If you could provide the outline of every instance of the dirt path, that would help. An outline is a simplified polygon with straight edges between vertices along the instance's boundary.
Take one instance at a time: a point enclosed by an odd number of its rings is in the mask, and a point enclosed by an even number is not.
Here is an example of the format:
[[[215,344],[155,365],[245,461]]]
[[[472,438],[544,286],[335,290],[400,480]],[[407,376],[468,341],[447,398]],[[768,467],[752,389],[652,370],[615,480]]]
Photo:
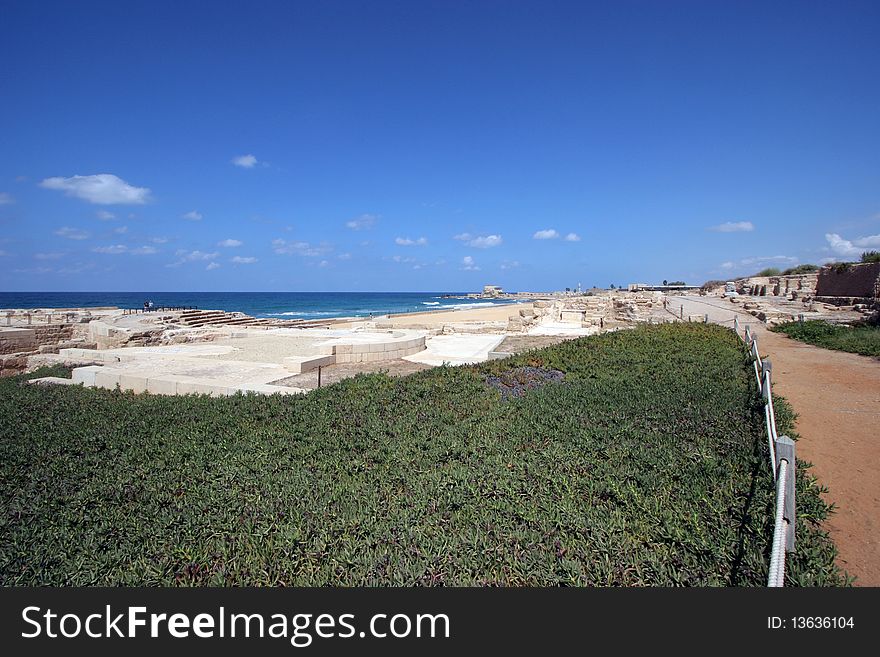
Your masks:
[[[773,364],[774,392],[785,397],[798,415],[797,430],[801,437],[797,445],[798,457],[813,464],[812,472],[830,492],[824,497],[838,508],[825,524],[839,550],[838,565],[857,578],[856,585],[880,587],[880,361],[869,357],[823,349],[802,343],[752,324],[758,336],[758,345],[762,356],[769,355]],[[706,313],[704,304],[685,300],[685,312]],[[711,320],[723,322],[726,318],[720,314],[731,312],[718,307],[711,315]],[[755,321],[751,316],[739,313],[740,320]]]

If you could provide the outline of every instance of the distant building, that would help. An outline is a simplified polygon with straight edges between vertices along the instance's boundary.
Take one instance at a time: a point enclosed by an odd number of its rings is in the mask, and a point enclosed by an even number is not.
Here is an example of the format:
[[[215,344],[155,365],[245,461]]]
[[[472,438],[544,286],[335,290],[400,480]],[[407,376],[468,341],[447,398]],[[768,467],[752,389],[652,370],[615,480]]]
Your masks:
[[[499,296],[504,293],[502,287],[495,285],[484,285],[483,291],[483,295],[492,297]]]

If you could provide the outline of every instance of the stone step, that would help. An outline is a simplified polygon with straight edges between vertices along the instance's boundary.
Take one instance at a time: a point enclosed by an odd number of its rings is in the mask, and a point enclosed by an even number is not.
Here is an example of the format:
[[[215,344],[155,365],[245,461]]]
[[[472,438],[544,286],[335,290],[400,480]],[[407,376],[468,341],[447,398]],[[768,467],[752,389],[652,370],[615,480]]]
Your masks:
[[[76,385],[79,383],[71,379],[59,377],[49,377],[43,377],[29,380],[28,383],[38,385]]]

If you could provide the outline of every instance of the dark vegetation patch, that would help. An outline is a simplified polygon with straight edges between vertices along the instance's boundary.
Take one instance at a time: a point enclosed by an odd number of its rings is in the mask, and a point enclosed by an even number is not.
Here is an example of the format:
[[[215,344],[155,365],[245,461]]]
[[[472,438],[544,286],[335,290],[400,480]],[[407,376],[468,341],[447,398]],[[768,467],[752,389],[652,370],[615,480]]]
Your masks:
[[[380,374],[361,375],[301,396],[163,397],[67,386],[29,387],[21,376],[0,379],[0,584],[13,585],[765,585],[772,534],[774,486],[767,461],[762,412],[744,348],[731,332],[711,325],[669,324],[581,339],[474,367],[440,367],[399,379]],[[797,552],[787,559],[789,585],[834,585],[846,582],[834,564],[834,547],[819,525],[829,510],[807,468],[798,469]],[[564,384],[546,385],[501,405],[501,393],[485,384],[485,379],[522,366],[565,372]],[[786,404],[778,400],[779,431],[791,435],[793,418]]]
[[[868,323],[852,326],[839,325],[819,320],[812,320],[803,322],[791,322],[771,327],[772,331],[783,333],[794,339],[810,344],[829,349],[838,350],[880,358],[880,326]]]
[[[487,375],[486,380],[487,384],[501,393],[502,402],[512,397],[519,397],[546,384],[563,380],[564,373],[558,370],[527,366],[506,369],[497,375]]]

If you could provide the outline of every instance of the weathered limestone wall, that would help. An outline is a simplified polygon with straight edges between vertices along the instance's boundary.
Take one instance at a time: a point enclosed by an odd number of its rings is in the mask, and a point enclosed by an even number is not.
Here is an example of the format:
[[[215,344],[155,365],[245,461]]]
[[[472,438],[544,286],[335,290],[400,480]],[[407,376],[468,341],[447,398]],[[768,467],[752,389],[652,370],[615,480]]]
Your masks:
[[[35,330],[31,328],[2,328],[0,331],[0,354],[8,354],[32,351],[36,349],[37,345],[37,340],[35,334]]]
[[[802,298],[814,296],[816,292],[818,272],[783,276],[759,277],[751,277],[737,280],[737,291],[741,294],[753,296],[787,296],[791,298]]]
[[[54,325],[50,324],[42,326],[34,326],[33,329],[35,336],[37,345],[48,345],[68,341],[73,337],[74,331],[73,325]]]
[[[824,267],[820,272],[817,289],[817,296],[828,297],[845,297],[880,298],[880,263],[860,263],[848,265],[832,265]]]
[[[9,376],[21,373],[28,367],[28,357],[39,354],[58,353],[59,349],[71,346],[93,346],[75,339],[75,326],[70,324],[45,324],[26,327],[0,327],[0,363],[0,376]]]

